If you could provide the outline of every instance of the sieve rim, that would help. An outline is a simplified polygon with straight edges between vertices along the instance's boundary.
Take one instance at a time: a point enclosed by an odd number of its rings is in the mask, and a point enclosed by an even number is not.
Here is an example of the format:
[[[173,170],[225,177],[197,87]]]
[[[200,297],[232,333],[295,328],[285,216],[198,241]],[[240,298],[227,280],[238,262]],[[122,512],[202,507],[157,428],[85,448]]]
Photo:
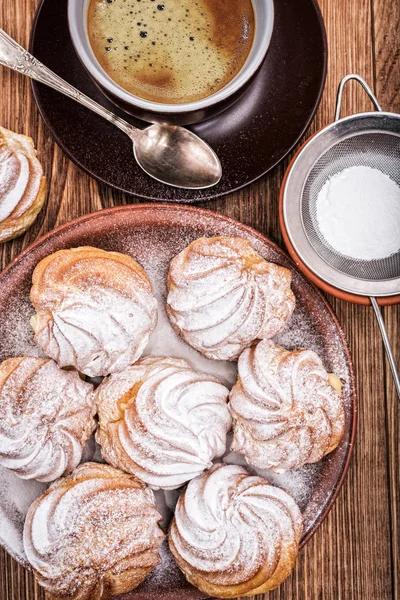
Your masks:
[[[322,156],[334,146],[348,138],[367,133],[381,133],[400,137],[400,115],[392,112],[372,112],[358,113],[341,119],[321,129],[303,143],[294,156],[285,174],[280,193],[280,218],[282,231],[290,254],[300,269],[318,285],[336,296],[362,304],[369,304],[368,297],[387,298],[393,300],[381,303],[400,303],[400,277],[380,281],[357,278],[342,272],[327,263],[317,252],[312,245],[305,230],[302,215],[302,199],[304,187],[313,167]]]

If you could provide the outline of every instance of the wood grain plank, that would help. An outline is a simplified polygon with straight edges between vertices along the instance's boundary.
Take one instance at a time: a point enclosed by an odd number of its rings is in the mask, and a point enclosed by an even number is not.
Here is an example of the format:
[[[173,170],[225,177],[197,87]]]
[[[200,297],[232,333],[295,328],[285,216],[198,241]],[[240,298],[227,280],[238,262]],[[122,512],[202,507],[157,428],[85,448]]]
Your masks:
[[[400,483],[399,460],[399,406],[384,361],[381,342],[371,310],[332,300],[333,305],[347,333],[359,381],[360,410],[358,438],[354,457],[347,480],[332,511],[312,540],[302,552],[292,577],[279,589],[265,596],[258,596],[258,600],[385,600],[399,597],[399,497]],[[376,85],[376,90],[385,107],[398,111],[400,86],[398,29],[400,4],[390,0],[319,0],[326,23],[330,50],[327,86],[317,115],[307,135],[332,121],[338,81],[348,72],[357,72]],[[34,138],[49,181],[49,196],[45,207],[34,226],[20,239],[4,245],[1,252],[1,265],[5,265],[24,247],[39,235],[77,216],[102,208],[137,201],[102,185],[98,185],[70,162],[53,142],[38,114],[26,79],[0,67],[0,121],[2,125],[30,135]],[[269,175],[243,191],[203,205],[255,227],[278,243],[282,243],[278,222],[278,193],[288,159]],[[44,600],[45,595],[34,582],[32,576],[10,558],[4,551],[0,551],[0,600]],[[37,0],[16,0],[0,3],[0,24],[23,45],[27,45]],[[345,95],[344,113],[369,109],[369,101],[356,85],[351,85]],[[400,352],[400,311],[398,307],[385,310],[385,319],[398,356]]]
[[[380,2],[380,0],[371,0],[375,46],[375,71],[374,75],[377,95],[382,104],[383,108],[395,112],[400,112],[400,45],[399,40],[400,18],[400,2]]]
[[[375,62],[374,66],[375,90],[384,110],[400,113],[400,45],[399,41],[400,21],[400,2],[382,3],[377,0],[371,0],[372,9],[375,46]],[[399,426],[400,412],[399,399],[395,390],[390,370],[387,363],[385,368],[386,378],[387,426],[388,461],[391,537],[392,535],[392,558],[393,596],[395,600],[400,599],[400,440],[400,430]],[[400,370],[400,306],[385,308],[384,316],[397,364]]]
[[[394,600],[400,599],[400,464],[399,460],[400,454],[400,410],[399,399],[393,383],[392,376],[389,367],[386,365],[386,391],[387,413],[387,430],[389,487],[391,526],[392,544],[391,542],[392,552],[392,578],[393,596]],[[398,369],[400,369],[400,306],[385,308],[385,320],[392,346],[393,351],[397,361]]]

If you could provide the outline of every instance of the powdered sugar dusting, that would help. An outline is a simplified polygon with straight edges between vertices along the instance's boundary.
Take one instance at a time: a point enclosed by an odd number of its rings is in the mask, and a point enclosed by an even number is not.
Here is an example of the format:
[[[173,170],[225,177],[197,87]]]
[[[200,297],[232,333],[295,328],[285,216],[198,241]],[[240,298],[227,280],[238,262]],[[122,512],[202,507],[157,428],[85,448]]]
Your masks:
[[[169,272],[169,292],[167,300],[167,312],[174,326],[188,343],[210,358],[232,360],[237,359],[241,352],[257,339],[270,338],[282,329],[295,308],[295,299],[290,287],[291,275],[288,270],[262,259],[254,250],[249,242],[242,237],[220,237],[216,238],[201,238],[192,243],[172,260]]]
[[[24,289],[23,293],[19,293],[9,297],[6,301],[6,305],[2,304],[3,309],[5,312],[4,318],[0,318],[0,337],[1,341],[0,348],[0,360],[3,361],[10,357],[31,356],[37,356],[44,357],[43,351],[35,344],[33,331],[30,325],[30,319],[35,312],[29,300],[29,289]]]
[[[329,376],[317,354],[310,349],[300,349],[289,351],[269,340],[263,340],[255,346],[244,351],[239,359],[239,380],[230,393],[230,408],[233,419],[234,438],[232,446],[232,450],[245,455],[250,464],[262,468],[267,468],[277,473],[299,468],[306,464],[318,462],[325,455],[334,450],[342,439],[344,431],[344,408],[340,393],[329,383]]]
[[[283,331],[274,338],[275,343],[283,347],[288,350],[303,349],[313,350],[322,360],[327,371],[334,373],[346,383],[348,379],[348,367],[346,363],[343,359],[343,344],[341,339],[336,332],[336,328],[333,323],[326,323],[326,315],[322,316],[324,322],[318,323],[321,318],[321,315],[311,314],[305,305],[297,302],[295,313],[294,313]],[[328,327],[331,334],[330,338],[319,336],[318,324],[320,327],[323,323],[323,327]]]
[[[229,390],[217,380],[192,369],[186,360],[166,357],[146,357],[121,373],[114,374],[105,380],[96,391],[96,402],[98,409],[99,423],[96,438],[101,445],[104,458],[110,464],[135,475],[154,489],[176,489],[209,468],[214,457],[223,455],[226,448],[226,436],[231,428],[231,417],[227,403]],[[135,398],[134,408],[129,406],[122,412],[119,408],[120,402],[135,386],[139,386]]]
[[[224,465],[220,464],[190,482],[178,502],[170,531],[170,549],[180,565],[182,560],[190,565],[190,574],[201,578],[209,584],[221,586],[248,583],[262,567],[266,582],[274,575],[278,561],[280,566],[276,573],[278,586],[289,574],[303,530],[301,513],[293,498],[280,488],[272,486],[263,478],[250,476],[246,470],[236,465]],[[243,590],[248,594],[257,586]]]
[[[307,506],[314,488],[320,479],[323,469],[323,463],[317,463],[305,466],[299,469],[288,471],[282,474],[278,474],[268,470],[254,467],[248,464],[244,456],[231,451],[228,451],[222,460],[226,464],[236,464],[242,466],[251,473],[267,479],[270,483],[279,487],[291,494],[303,513]]]
[[[12,470],[23,479],[33,479],[44,482],[53,481],[73,471],[80,462],[83,448],[96,426],[94,416],[96,412],[92,386],[82,381],[77,372],[69,372],[59,369],[52,360],[33,357],[9,359],[0,365],[0,464]]]
[[[104,213],[90,218],[91,232],[87,232],[84,225],[75,225],[56,238],[51,238],[15,268],[10,276],[3,278],[0,288],[0,355],[2,360],[10,356],[38,354],[29,323],[29,317],[34,312],[29,301],[30,277],[34,267],[44,256],[62,248],[90,245],[129,254],[139,262],[149,274],[159,305],[159,323],[145,351],[146,356],[164,354],[185,358],[197,370],[211,374],[231,388],[236,379],[236,364],[222,361],[210,361],[188,346],[173,331],[165,314],[166,280],[170,261],[192,241],[202,236],[225,235],[241,235],[249,239],[256,251],[264,258],[292,269],[292,264],[278,251],[236,224],[222,220],[216,215],[172,207],[136,209],[132,207],[103,217]],[[296,296],[296,311],[276,342],[290,349],[298,347],[312,349],[320,356],[327,370],[335,373],[344,381],[343,396],[346,409],[346,427],[345,436],[338,449],[319,463],[280,475],[259,473],[292,494],[302,510],[306,535],[310,532],[329,501],[341,475],[348,452],[352,422],[353,389],[346,351],[339,331],[321,299],[312,286],[294,271],[292,287]],[[26,561],[22,549],[21,538],[22,524],[29,502],[45,489],[34,482],[24,482],[0,469],[0,540],[20,562]],[[157,597],[170,598],[180,597],[185,599],[198,597],[199,593],[189,586],[178,572],[171,556],[167,551],[163,555],[163,565],[156,568],[137,592],[138,598],[146,600]],[[181,489],[174,492],[157,492],[157,503],[164,517],[164,525],[170,520],[177,496]],[[244,458],[227,453],[223,460],[243,464]],[[90,459],[95,448],[91,442],[87,447]],[[25,498],[24,505],[17,507],[18,498]]]
[[[60,367],[74,367],[86,375],[93,377],[120,372],[140,358],[157,321],[157,306],[146,274],[137,262],[126,255],[106,252],[100,248],[80,247],[57,252],[38,264],[33,274],[31,299],[37,313],[32,324],[35,331],[35,340],[48,356],[54,359]]]
[[[36,199],[39,191],[43,172],[41,165],[36,156],[32,139],[9,131],[1,127],[0,129],[0,222],[5,221],[9,216],[19,217],[31,207]]]
[[[47,486],[45,484],[34,481],[25,481],[21,479],[9,470],[0,466],[0,543],[5,546],[10,554],[19,562],[28,568],[29,565],[23,547],[22,537],[24,521],[29,507],[35,499],[43,493]]]
[[[55,597],[74,596],[78,590],[82,598],[93,598],[99,581],[107,578],[108,572],[118,575],[134,569],[153,569],[159,562],[159,548],[165,536],[159,527],[160,515],[155,506],[153,493],[140,481],[107,465],[100,465],[96,463],[86,463],[79,466],[73,474],[52,484],[45,495],[33,504],[28,512],[24,528],[24,547],[28,558],[34,569],[40,583]],[[144,579],[144,575],[139,572],[137,585]]]
[[[171,325],[165,309],[167,293],[166,282],[166,275],[165,270],[153,265],[149,265],[147,271],[152,282],[155,293],[158,303],[158,323],[156,329],[149,342],[144,353],[145,356],[171,356],[179,358],[185,358],[192,366],[196,370],[217,377],[224,385],[232,386],[236,380],[237,376],[237,366],[236,362],[226,361],[216,361],[210,360],[205,357],[199,352],[184,342],[182,338],[176,334]]]

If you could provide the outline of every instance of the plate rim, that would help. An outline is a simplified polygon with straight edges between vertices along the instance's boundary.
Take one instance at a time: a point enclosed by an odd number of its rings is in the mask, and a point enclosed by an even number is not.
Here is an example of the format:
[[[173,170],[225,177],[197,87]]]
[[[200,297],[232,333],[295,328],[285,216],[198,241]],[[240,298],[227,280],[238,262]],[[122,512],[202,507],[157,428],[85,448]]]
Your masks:
[[[207,209],[186,205],[185,206],[164,202],[166,203],[148,203],[119,206],[103,209],[77,217],[55,228],[38,238],[30,244],[7,265],[4,270],[0,272],[0,284],[11,275],[13,269],[19,266],[30,253],[45,244],[50,238],[57,237],[67,230],[72,229],[93,219],[104,218],[117,213],[126,213],[148,211],[156,213],[161,212],[188,213],[193,214],[200,218],[204,217],[223,222],[240,229],[272,248],[286,259],[299,276],[307,281],[321,301],[332,319],[340,337],[350,375],[351,417],[349,432],[349,440],[342,471],[332,490],[332,494],[327,504],[316,520],[307,535],[301,540],[300,549],[306,545],[316,532],[334,505],[345,480],[349,468],[355,445],[358,417],[358,408],[357,389],[354,368],[346,337],[336,315],[328,301],[317,287],[299,271],[296,265],[284,250],[266,236],[252,227],[225,215]]]
[[[173,201],[181,204],[188,203],[193,204],[221,198],[231,193],[237,192],[254,183],[272,171],[290,154],[300,141],[311,124],[319,107],[326,84],[328,65],[328,48],[327,33],[322,13],[317,0],[307,0],[311,2],[316,13],[322,37],[323,49],[323,62],[324,62],[319,90],[317,97],[309,117],[304,127],[290,148],[265,171],[254,177],[245,183],[236,186],[228,190],[212,194],[212,187],[209,192],[199,198],[194,197],[182,199],[176,199]],[[40,88],[44,85],[31,79],[31,87],[36,106],[39,111],[41,117],[49,131],[53,139],[70,160],[80,169],[96,181],[110,188],[134,197],[142,199],[146,202],[171,202],[171,200],[164,200],[158,196],[145,196],[129,191],[118,185],[111,184],[102,178],[101,174],[96,174],[87,167],[81,164],[66,147],[61,137],[56,134],[51,121],[43,110],[43,108],[38,98]],[[38,22],[44,5],[48,0],[40,0],[33,19],[29,41],[29,51],[32,52],[34,39],[35,39]],[[262,66],[268,58],[268,51],[266,56],[261,64]]]

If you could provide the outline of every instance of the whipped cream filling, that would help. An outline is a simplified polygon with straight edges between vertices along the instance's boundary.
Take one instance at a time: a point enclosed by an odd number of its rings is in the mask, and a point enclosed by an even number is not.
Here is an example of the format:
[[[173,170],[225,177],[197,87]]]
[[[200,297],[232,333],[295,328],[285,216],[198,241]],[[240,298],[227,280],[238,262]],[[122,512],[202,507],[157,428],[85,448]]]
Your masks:
[[[340,395],[330,383],[329,376],[317,355],[309,350],[288,351],[265,340],[254,347],[245,351],[240,357],[238,366],[239,378],[230,395],[230,407],[234,424],[234,437],[231,449],[246,456],[248,463],[256,467],[281,473],[289,469],[296,469],[308,463],[315,463],[337,446],[344,432],[344,408]]]
[[[172,324],[189,344],[210,358],[221,360],[234,360],[247,347],[260,338],[270,338],[282,330],[294,309],[295,303],[294,296],[290,289],[291,275],[288,270],[267,262],[259,256],[244,238],[202,238],[192,243],[172,261],[169,274],[169,292],[167,302],[167,311]]]
[[[231,419],[227,405],[229,390],[217,380],[207,375],[195,372],[185,360],[159,357],[151,357],[140,361],[120,374],[112,375],[101,384],[96,395],[99,413],[100,427],[97,433],[97,440],[102,446],[103,457],[112,464],[133,473],[154,488],[175,489],[210,467],[214,458],[223,455],[226,449],[226,436],[231,426]]]
[[[274,574],[280,564],[293,562],[287,557],[299,543],[302,531],[302,517],[299,509],[291,496],[260,477],[252,476],[242,467],[234,465],[216,465],[208,472],[191,481],[178,501],[170,532],[170,547],[179,564],[194,577],[199,577],[214,585],[231,586],[247,583],[263,570],[263,583],[267,582]]]
[[[27,557],[32,566],[41,585],[53,595],[72,595],[79,590],[79,598],[86,600],[95,600],[103,597],[103,590],[109,589],[106,583],[126,571],[131,578],[137,568],[136,576],[143,579],[148,571],[159,563],[159,548],[165,536],[158,524],[162,517],[156,508],[152,491],[135,478],[106,465],[84,463],[70,477],[56,481],[29,509],[24,530],[24,546]]]
[[[39,191],[43,172],[42,168],[39,162],[36,158],[33,146],[26,141],[22,142],[22,136],[13,133],[13,138],[7,141],[2,132],[2,128],[0,128],[0,222],[4,221],[14,213],[15,217],[21,216],[33,203],[36,198]],[[18,150],[18,144],[22,144],[24,151]]]
[[[35,272],[31,297],[37,313],[31,320],[37,344],[62,367],[72,366],[90,377],[101,376],[120,371],[137,361],[141,355],[157,322],[157,303],[147,276],[142,268],[129,257],[88,247],[57,253],[38,265]]]
[[[61,371],[53,361],[31,357],[20,359],[11,359],[0,364],[0,464],[13,471],[22,478],[47,482],[52,481],[73,470],[80,462],[84,445],[92,433],[95,427],[94,415],[96,411],[91,385],[82,381],[76,372]]]

